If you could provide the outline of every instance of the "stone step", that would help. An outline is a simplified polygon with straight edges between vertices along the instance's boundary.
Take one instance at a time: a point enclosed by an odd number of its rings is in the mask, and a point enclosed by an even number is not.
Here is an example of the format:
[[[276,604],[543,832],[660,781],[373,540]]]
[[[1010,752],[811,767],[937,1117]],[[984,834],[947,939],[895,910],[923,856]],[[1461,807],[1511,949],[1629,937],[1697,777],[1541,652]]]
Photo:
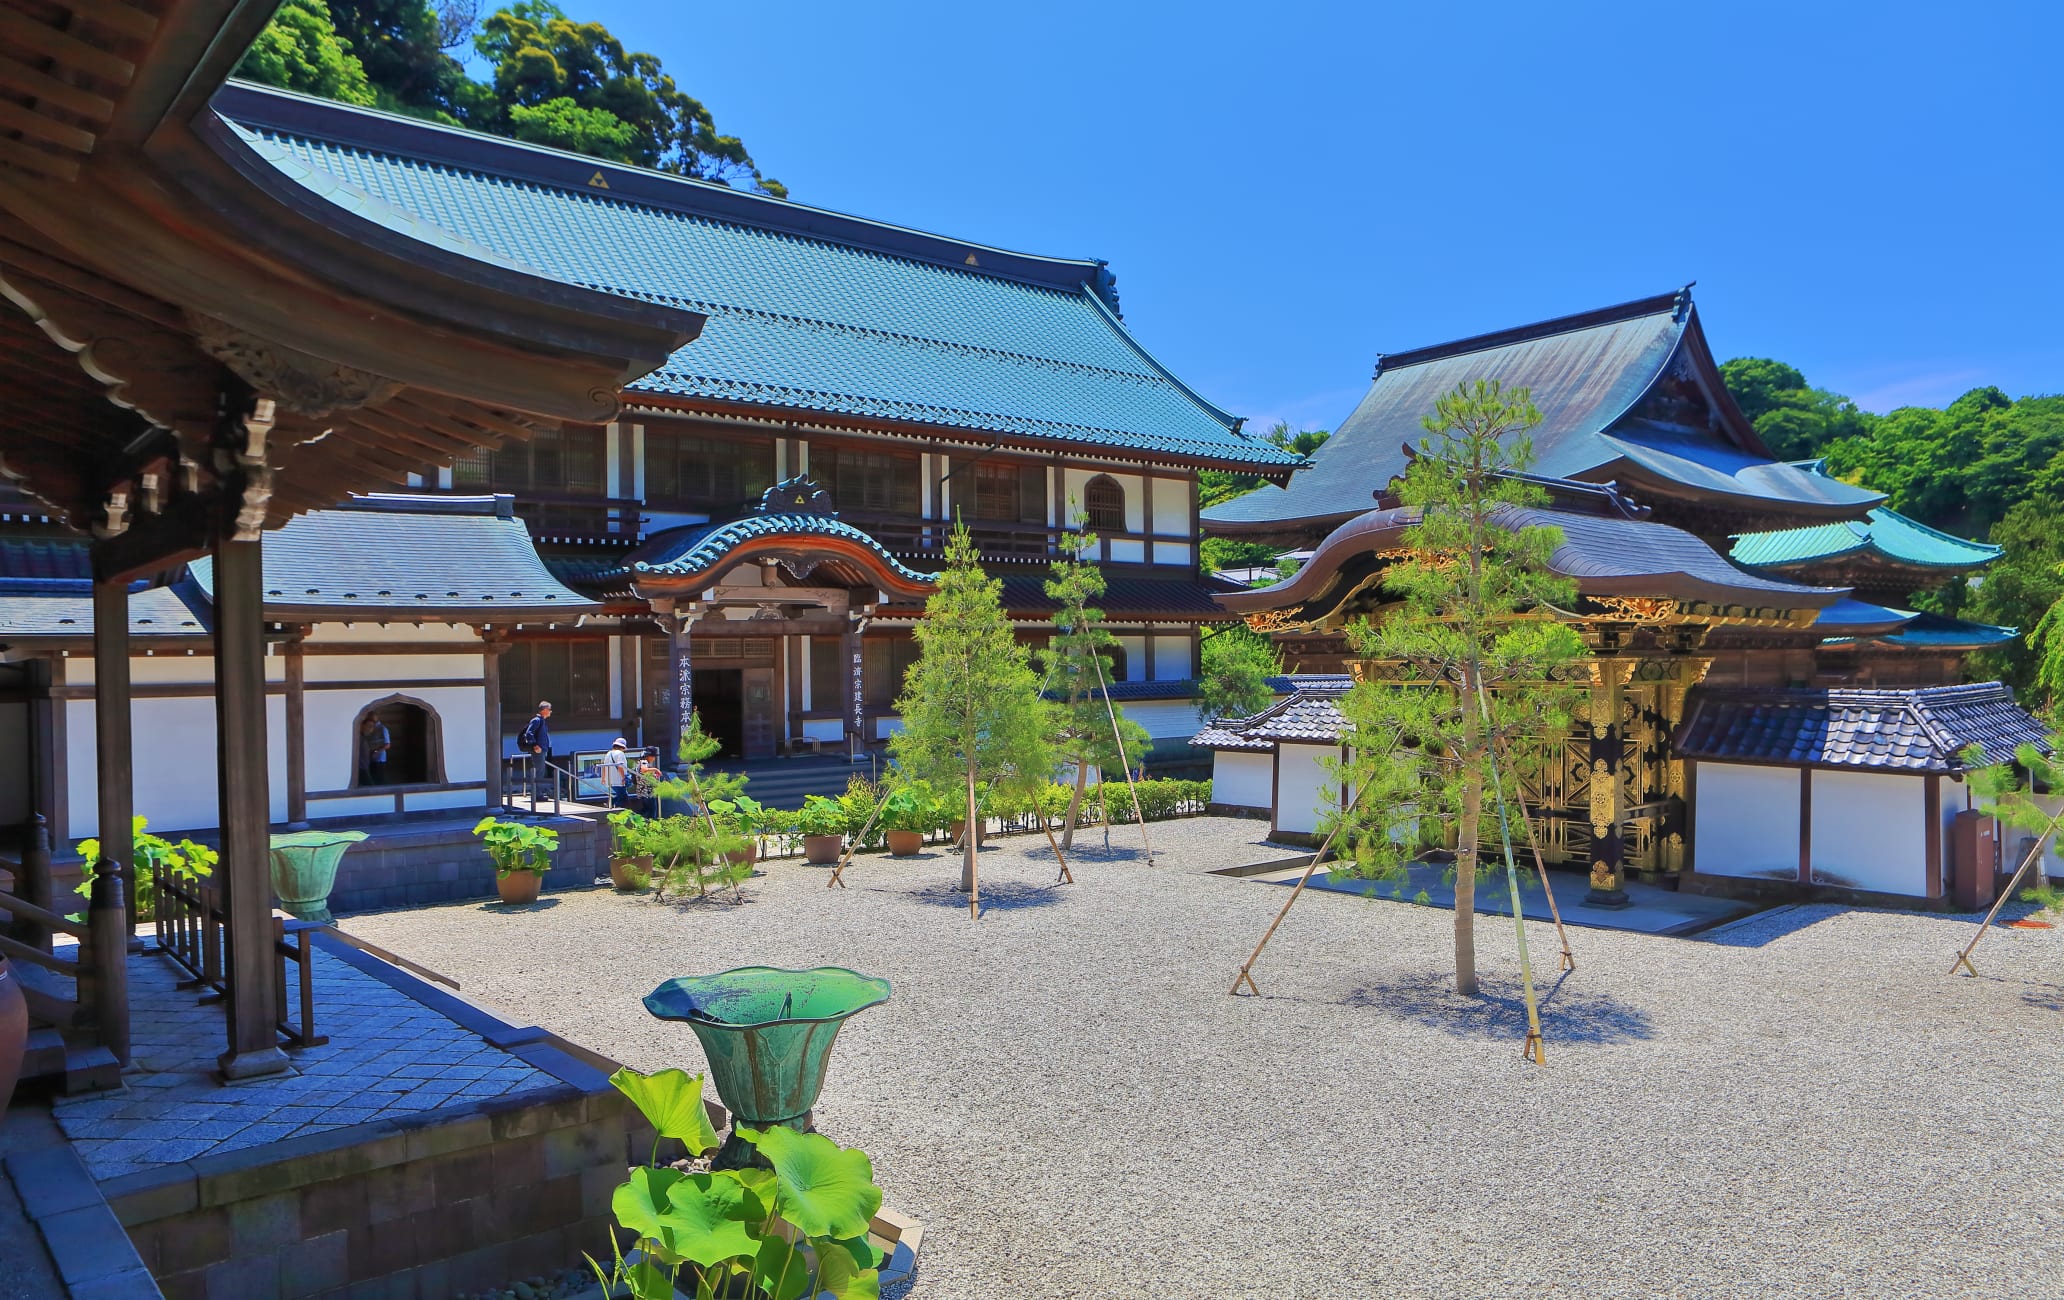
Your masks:
[[[30,1016],[37,1021],[64,1029],[84,1027],[94,1023],[91,1008],[82,1005],[77,998],[76,980],[27,961],[17,961],[9,964],[21,987]]]

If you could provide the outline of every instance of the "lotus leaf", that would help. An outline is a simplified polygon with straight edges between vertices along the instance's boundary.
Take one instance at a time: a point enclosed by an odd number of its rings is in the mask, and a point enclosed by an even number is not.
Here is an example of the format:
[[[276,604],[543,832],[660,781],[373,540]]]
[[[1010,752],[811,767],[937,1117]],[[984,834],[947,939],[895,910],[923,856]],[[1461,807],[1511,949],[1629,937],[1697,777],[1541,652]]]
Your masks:
[[[882,1193],[873,1181],[871,1163],[863,1151],[843,1149],[819,1134],[798,1132],[780,1125],[759,1130],[740,1125],[734,1130],[754,1144],[773,1166],[777,1182],[776,1207],[778,1215],[810,1237],[844,1239],[863,1236],[882,1201]]]
[[[647,1075],[623,1066],[610,1077],[610,1083],[623,1093],[654,1127],[659,1137],[682,1140],[691,1155],[699,1156],[717,1145],[717,1136],[702,1100],[704,1075],[691,1076],[676,1067]]]

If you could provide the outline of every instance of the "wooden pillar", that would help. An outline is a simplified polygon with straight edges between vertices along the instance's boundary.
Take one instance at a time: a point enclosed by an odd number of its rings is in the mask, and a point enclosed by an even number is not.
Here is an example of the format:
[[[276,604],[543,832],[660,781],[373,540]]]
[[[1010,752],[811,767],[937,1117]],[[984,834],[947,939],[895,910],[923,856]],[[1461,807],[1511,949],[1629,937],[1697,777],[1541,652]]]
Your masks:
[[[50,846],[70,829],[58,819],[57,765],[65,758],[58,742],[54,713],[63,703],[50,697],[53,681],[61,678],[61,661],[38,659],[27,664],[28,691],[30,788],[32,813],[29,839],[23,846],[15,890],[24,901],[46,911],[54,911]],[[18,922],[15,928],[20,939],[47,952],[52,949],[52,933],[34,922]]]
[[[803,715],[808,689],[805,675],[809,668],[803,653],[806,637],[790,634],[785,639],[788,668],[788,734],[791,740],[800,739],[805,731]]]
[[[503,801],[504,754],[502,728],[501,658],[508,648],[508,642],[483,628],[482,636],[483,736],[485,767],[484,803],[490,809],[499,807]]]
[[[618,637],[619,721],[622,733],[633,745],[642,745],[641,723],[642,705],[638,676],[640,638],[626,633]]]
[[[1623,885],[1624,824],[1626,796],[1621,777],[1626,743],[1621,718],[1625,683],[1634,665],[1632,660],[1593,658],[1590,663],[1593,684],[1590,699],[1591,757],[1590,804],[1592,840],[1590,886],[1584,902],[1592,906],[1618,908],[1632,905]]]
[[[1800,788],[1798,884],[1809,885],[1813,884],[1811,862],[1812,781],[1813,769],[1801,768]]]
[[[298,637],[283,647],[284,671],[284,742],[286,746],[286,813],[289,830],[298,830],[307,828],[305,673],[305,656],[303,642]]]
[[[274,972],[272,903],[269,861],[269,809],[261,542],[236,542],[224,535],[214,545],[217,762],[222,856],[215,877],[223,901],[229,1049],[218,1060],[219,1073],[231,1080],[283,1071],[289,1064],[277,1041],[278,1008]]]
[[[128,594],[126,581],[99,580],[92,585],[97,763],[97,831],[104,868],[120,873],[124,881],[125,947],[134,940],[136,925],[136,880],[133,847],[133,762]]]

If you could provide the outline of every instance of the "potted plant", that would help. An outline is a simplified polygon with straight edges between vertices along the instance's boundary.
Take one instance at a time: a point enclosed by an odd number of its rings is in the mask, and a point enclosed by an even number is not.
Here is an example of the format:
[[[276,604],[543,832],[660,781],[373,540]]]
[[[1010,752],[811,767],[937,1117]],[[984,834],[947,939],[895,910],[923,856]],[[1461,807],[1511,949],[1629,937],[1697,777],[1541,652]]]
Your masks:
[[[805,861],[815,865],[831,865],[839,859],[844,835],[849,828],[847,813],[838,802],[821,795],[809,795],[798,817],[798,828],[804,839]]]
[[[504,904],[526,904],[536,901],[551,855],[557,849],[558,833],[552,829],[488,816],[474,826],[473,834],[481,839],[496,869],[498,894]]]
[[[925,833],[937,828],[941,820],[939,803],[928,782],[917,780],[900,785],[892,791],[883,804],[881,821],[886,829],[886,841],[892,857],[912,857],[921,851]]]
[[[743,794],[727,799],[712,799],[708,808],[720,830],[744,838],[743,847],[730,851],[729,860],[735,865],[750,866],[756,859],[760,837],[765,834],[769,824],[769,810],[763,805]]]
[[[632,809],[618,809],[608,814],[612,845],[610,872],[613,887],[620,892],[643,888],[642,880],[648,883],[653,864],[652,853],[643,845],[649,820]]]

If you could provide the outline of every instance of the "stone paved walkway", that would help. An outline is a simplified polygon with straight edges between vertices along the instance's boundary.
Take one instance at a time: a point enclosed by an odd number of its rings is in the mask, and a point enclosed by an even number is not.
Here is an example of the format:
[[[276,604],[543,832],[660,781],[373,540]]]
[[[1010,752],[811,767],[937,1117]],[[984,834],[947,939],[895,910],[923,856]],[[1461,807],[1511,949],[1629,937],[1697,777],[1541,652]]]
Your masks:
[[[325,1045],[288,1052],[293,1072],[224,1086],[211,1073],[226,1040],[223,1009],[175,986],[181,973],[168,959],[153,955],[130,958],[133,1064],[121,1091],[62,1099],[55,1107],[55,1119],[96,1178],[103,1181],[151,1167],[443,1106],[458,1097],[491,1097],[548,1085],[555,1081],[444,1016],[328,954],[316,952],[317,1029],[332,1040]]]

